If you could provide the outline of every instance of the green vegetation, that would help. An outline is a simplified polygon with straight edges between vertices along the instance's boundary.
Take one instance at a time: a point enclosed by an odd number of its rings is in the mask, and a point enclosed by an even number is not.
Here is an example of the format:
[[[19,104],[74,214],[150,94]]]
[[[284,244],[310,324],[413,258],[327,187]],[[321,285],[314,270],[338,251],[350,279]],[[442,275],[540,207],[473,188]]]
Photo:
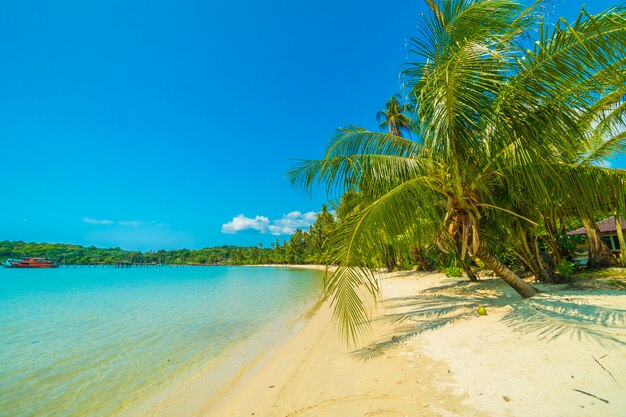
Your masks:
[[[576,269],[576,264],[573,262],[566,259],[561,259],[555,266],[556,271],[562,276],[567,278],[571,276],[572,274]]]
[[[438,259],[438,265],[457,265],[472,277],[471,265],[478,259],[524,297],[533,297],[539,291],[519,276],[515,267],[524,268],[545,282],[558,282],[557,264],[562,273],[569,273],[563,235],[569,221],[585,224],[589,231],[591,265],[606,265],[616,262],[594,229],[596,216],[626,214],[626,171],[601,167],[606,157],[624,151],[626,76],[624,69],[626,45],[626,9],[619,6],[593,16],[583,11],[575,22],[560,21],[555,27],[545,23],[543,1],[526,8],[516,0],[426,0],[433,13],[423,19],[419,37],[411,40],[412,57],[402,73],[406,104],[394,97],[379,116],[380,126],[389,133],[374,132],[356,127],[341,128],[328,144],[323,160],[304,161],[289,173],[294,186],[310,190],[318,183],[325,183],[329,195],[349,195],[332,241],[332,262],[340,266],[327,283],[326,290],[334,305],[334,312],[347,338],[356,339],[367,326],[367,311],[359,287],[364,286],[374,298],[379,292],[374,271],[383,265],[394,269],[403,253],[412,253],[416,259]]]
[[[335,225],[334,215],[324,205],[314,224],[307,231],[297,230],[290,240],[281,243],[277,240],[270,248],[265,248],[261,245],[250,247],[225,246],[193,250],[186,249],[150,252],[127,251],[119,248],[99,248],[65,244],[33,243],[0,241],[0,259],[11,258],[19,258],[28,256],[49,258],[63,265],[103,265],[136,264],[153,265],[157,264],[180,265],[239,265],[262,264],[322,264],[328,261],[329,257],[324,251],[326,241],[333,232]]]
[[[62,265],[106,265],[129,264],[160,264],[183,265],[202,264],[217,265],[221,264],[228,265],[263,263],[270,263],[275,249],[256,247],[244,247],[226,246],[196,250],[183,249],[179,250],[148,252],[129,251],[118,248],[107,248],[85,247],[76,245],[41,243],[31,243],[3,241],[0,245],[0,258],[18,258],[27,256],[44,257],[54,260]]]
[[[461,278],[462,276],[462,272],[460,268],[458,267],[449,267],[445,269],[445,273],[447,277]]]

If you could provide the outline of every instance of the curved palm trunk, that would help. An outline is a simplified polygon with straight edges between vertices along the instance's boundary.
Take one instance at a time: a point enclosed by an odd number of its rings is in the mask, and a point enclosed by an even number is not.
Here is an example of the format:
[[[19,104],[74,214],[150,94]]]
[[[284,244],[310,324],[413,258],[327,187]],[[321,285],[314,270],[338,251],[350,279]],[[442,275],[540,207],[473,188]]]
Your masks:
[[[480,245],[475,253],[485,264],[489,268],[493,271],[517,292],[523,297],[526,298],[531,297],[540,293],[541,292],[523,280],[516,274],[507,267],[494,256],[486,250],[484,246]]]
[[[613,255],[603,239],[595,221],[589,218],[582,219],[583,224],[586,229],[589,240],[589,256],[587,264],[587,268],[597,268],[614,266],[618,265],[617,259]]]
[[[527,263],[522,260],[536,278],[539,281],[546,283],[556,283],[557,281],[556,276],[548,270],[540,266],[537,262],[533,261]]]
[[[558,279],[556,275],[550,270],[544,267],[544,265],[540,257],[538,256],[535,258],[532,254],[528,257],[525,255],[518,254],[517,259],[535,276],[536,280],[546,283],[557,283]]]
[[[545,264],[542,259],[536,239],[535,239],[534,243],[529,242],[531,239],[526,232],[520,231],[516,236],[514,243],[515,252],[519,261],[529,270],[530,270],[538,281],[550,283],[554,283],[558,282],[558,279],[551,269],[546,268]],[[532,245],[534,249],[530,249]]]
[[[465,261],[464,260],[461,264],[463,270],[467,276],[468,279],[472,282],[478,282],[479,280],[475,274],[474,274],[470,265]]]

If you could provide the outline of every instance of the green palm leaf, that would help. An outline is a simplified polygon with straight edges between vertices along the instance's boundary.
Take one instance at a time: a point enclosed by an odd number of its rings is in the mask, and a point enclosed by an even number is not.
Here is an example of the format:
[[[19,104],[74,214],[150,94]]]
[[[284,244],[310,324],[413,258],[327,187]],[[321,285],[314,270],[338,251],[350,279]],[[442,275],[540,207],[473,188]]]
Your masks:
[[[424,19],[419,36],[411,42],[413,60],[402,73],[409,92],[409,114],[396,97],[378,117],[392,134],[377,133],[354,127],[339,130],[329,143],[323,160],[299,162],[288,174],[293,186],[311,191],[315,184],[325,184],[328,194],[350,192],[360,199],[354,210],[342,222],[332,243],[335,264],[340,267],[325,286],[343,333],[349,339],[359,338],[367,328],[368,308],[365,297],[376,298],[378,287],[374,271],[379,267],[382,248],[411,241],[438,247],[461,260],[468,252],[477,255],[523,296],[532,296],[538,292],[493,257],[491,249],[504,247],[506,241],[517,239],[519,251],[532,252],[523,240],[527,229],[549,217],[607,212],[626,214],[626,171],[607,169],[590,163],[624,151],[624,110],[626,42],[626,10],[619,6],[594,16],[583,12],[574,23],[561,22],[551,29],[539,17],[545,12],[540,0],[525,8],[516,0],[426,0],[434,14]],[[413,140],[400,137],[399,125],[410,127]],[[531,49],[527,49],[534,30],[539,35]]]

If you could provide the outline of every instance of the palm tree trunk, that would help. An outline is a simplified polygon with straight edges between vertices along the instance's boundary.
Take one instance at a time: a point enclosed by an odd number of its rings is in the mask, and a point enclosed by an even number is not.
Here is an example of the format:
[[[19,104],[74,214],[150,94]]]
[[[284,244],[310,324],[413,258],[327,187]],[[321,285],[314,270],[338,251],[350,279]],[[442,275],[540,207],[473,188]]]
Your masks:
[[[475,253],[485,264],[489,268],[494,272],[523,297],[526,298],[534,296],[541,292],[523,280],[516,274],[507,267],[494,256],[486,250],[484,246],[480,245]]]
[[[551,269],[545,267],[545,263],[542,260],[536,238],[533,243],[529,242],[531,239],[525,231],[519,230],[514,241],[514,247],[518,260],[529,270],[530,270],[538,281],[550,283],[555,283],[558,281],[556,276]],[[530,249],[532,245],[534,249]]]
[[[621,223],[620,222],[620,217],[621,216],[617,215],[615,216],[616,230],[618,239],[620,246],[620,265],[622,266],[626,266],[626,259],[624,251],[626,250],[625,245],[626,247],[626,241],[625,243],[624,235]]]
[[[422,249],[417,245],[412,245],[410,250],[413,257],[413,260],[416,264],[419,270],[427,271],[431,271],[432,267],[427,260],[423,253]]]
[[[477,282],[479,281],[477,277],[473,272],[471,266],[466,261],[462,261],[461,264],[463,270],[467,276],[468,279],[472,282]]]
[[[589,256],[587,264],[587,268],[594,268],[615,266],[618,264],[616,259],[602,238],[596,223],[592,218],[583,218],[582,220],[583,224],[587,231],[587,235],[589,239]]]
[[[531,254],[527,257],[520,254],[518,254],[518,260],[534,275],[536,280],[541,282],[548,283],[557,283],[558,279],[556,275],[549,269],[544,266],[544,263],[538,253],[536,256]]]
[[[546,241],[552,255],[553,260],[554,264],[558,264],[561,259],[565,258],[567,254],[562,247],[558,242],[558,234],[556,222],[553,218],[544,218],[544,225],[549,238]]]
[[[383,253],[384,261],[386,265],[388,272],[392,272],[396,270],[398,265],[396,260],[395,251],[392,245],[388,244],[383,244]]]
[[[538,279],[543,282],[552,283],[558,283],[559,279],[554,272],[554,264],[547,263],[552,267],[546,268],[540,252],[538,243],[535,239],[534,246],[535,252],[535,256],[534,260],[539,269],[538,270],[539,272]],[[549,257],[547,261],[550,261]]]

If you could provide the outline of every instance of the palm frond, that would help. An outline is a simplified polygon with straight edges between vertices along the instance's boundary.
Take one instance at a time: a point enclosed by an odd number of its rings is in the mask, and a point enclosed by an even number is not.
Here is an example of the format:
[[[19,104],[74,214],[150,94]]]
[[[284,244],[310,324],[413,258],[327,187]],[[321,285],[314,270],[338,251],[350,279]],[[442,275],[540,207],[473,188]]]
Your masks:
[[[422,240],[434,236],[433,229],[441,217],[440,208],[432,204],[434,192],[423,183],[427,180],[420,177],[404,183],[386,193],[360,211],[346,219],[343,226],[337,233],[332,243],[334,250],[333,263],[340,265],[326,287],[326,291],[335,304],[335,316],[344,336],[354,341],[362,335],[364,317],[368,317],[365,305],[357,296],[356,288],[364,287],[370,296],[376,298],[377,288],[372,271],[378,266],[376,261],[382,245],[386,243],[385,235],[396,236],[408,231],[418,218],[422,219],[421,227],[412,229],[414,233],[422,234]],[[416,216],[419,210],[420,216]]]
[[[525,166],[514,167],[506,171],[505,180],[513,200],[525,203],[543,210],[553,207],[558,202],[570,216],[584,217],[589,214],[606,212],[624,214],[626,198],[626,171],[590,165],[564,164],[529,164]],[[534,182],[538,177],[540,182]]]
[[[602,162],[607,159],[623,153],[626,149],[626,87],[603,97],[591,108],[586,112],[590,121],[591,131],[587,138],[588,146],[585,153],[580,161],[581,164],[589,164]]]
[[[420,144],[410,139],[395,135],[385,133],[368,131],[368,130],[352,126],[346,128],[338,129],[326,148],[325,158],[340,156],[345,156],[369,154],[374,155],[391,155],[409,157],[418,157],[423,148]]]
[[[588,218],[596,213],[626,214],[626,171],[601,167],[591,163],[626,151],[624,98],[626,93],[626,8],[618,6],[593,16],[583,11],[571,25],[563,20],[553,28],[541,22],[543,1],[537,0],[525,9],[519,0],[426,0],[434,14],[424,19],[418,37],[411,41],[411,57],[417,58],[406,66],[403,74],[409,94],[410,113],[393,98],[378,116],[391,132],[399,133],[393,117],[409,116],[414,141],[395,134],[377,133],[354,127],[339,130],[329,143],[323,160],[302,162],[288,173],[293,185],[310,191],[315,183],[325,184],[327,193],[349,192],[359,197],[354,209],[342,214],[341,225],[332,243],[335,263],[341,266],[326,288],[332,298],[337,321],[347,339],[355,339],[365,331],[368,312],[364,297],[376,297],[378,288],[373,271],[380,265],[381,249],[410,244],[440,247],[455,259],[479,248],[502,249],[529,259],[534,256],[528,239],[538,237],[529,228],[574,215]],[[519,291],[526,284],[511,272],[506,279]],[[534,46],[527,50],[534,29],[539,34]],[[504,242],[516,242],[513,248]]]
[[[626,150],[626,132],[622,131],[614,136],[600,141],[596,146],[591,149],[589,153],[581,162],[581,164],[587,164],[600,163],[605,161],[609,158],[612,158],[618,155],[623,154]]]
[[[531,108],[542,103],[566,102],[572,111],[587,108],[599,95],[603,95],[612,86],[622,86],[624,78],[623,61],[626,54],[626,10],[621,7],[616,7],[596,16],[592,16],[583,11],[575,23],[570,25],[563,20],[551,30],[545,23],[540,26],[540,37],[535,43],[533,50],[527,50],[521,59],[516,60],[515,74],[508,83],[508,87],[500,95],[499,102],[505,107],[509,104],[521,109],[521,105]]]

